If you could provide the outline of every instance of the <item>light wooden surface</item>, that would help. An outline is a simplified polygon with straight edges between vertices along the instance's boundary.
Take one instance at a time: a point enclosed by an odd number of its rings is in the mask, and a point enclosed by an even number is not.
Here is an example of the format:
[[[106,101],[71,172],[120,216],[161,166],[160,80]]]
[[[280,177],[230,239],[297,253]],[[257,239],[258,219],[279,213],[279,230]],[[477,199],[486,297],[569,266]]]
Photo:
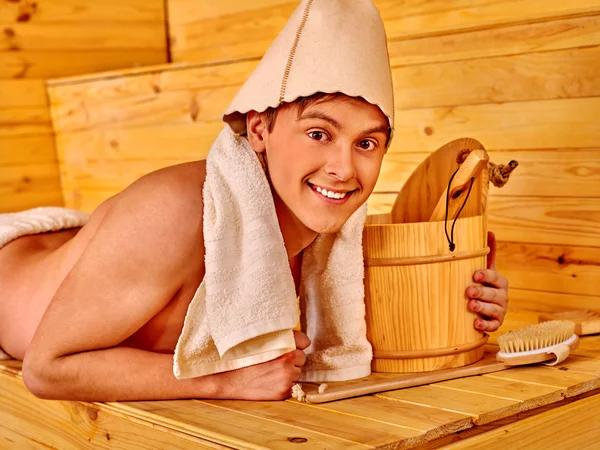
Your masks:
[[[448,445],[470,448],[492,442],[500,435],[507,448],[514,442],[546,442],[548,448],[575,448],[597,442],[597,419],[600,390],[600,335],[582,337],[580,348],[564,362],[555,367],[536,366],[516,368],[489,374],[320,404],[299,403],[294,400],[279,402],[255,402],[215,400],[195,400],[115,403],[93,403],[46,401],[37,399],[26,391],[20,377],[20,361],[0,362],[0,447],[16,443],[23,448],[39,448],[40,441],[52,448],[196,448],[291,449],[304,442],[311,448],[374,448],[438,448]],[[536,311],[511,311],[502,332],[537,321]],[[574,424],[576,419],[578,433],[569,433],[558,423]],[[380,374],[385,378],[393,374]]]

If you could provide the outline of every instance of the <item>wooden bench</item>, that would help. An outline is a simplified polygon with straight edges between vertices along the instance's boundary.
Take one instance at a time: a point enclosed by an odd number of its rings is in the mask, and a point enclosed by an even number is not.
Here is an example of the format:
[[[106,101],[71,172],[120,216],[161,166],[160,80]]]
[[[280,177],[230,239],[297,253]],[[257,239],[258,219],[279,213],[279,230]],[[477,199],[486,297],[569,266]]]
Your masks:
[[[279,402],[259,402],[216,400],[145,401],[140,402],[100,403],[49,401],[37,399],[26,390],[20,377],[20,361],[0,362],[0,448],[187,448],[291,449],[295,448],[360,449],[391,448],[519,448],[570,449],[597,448],[600,444],[600,335],[582,337],[580,348],[564,362],[556,367],[534,366],[515,368],[500,372],[320,404],[300,403],[292,399]],[[519,327],[537,321],[537,314],[526,311],[513,311],[502,329]],[[488,349],[492,352],[496,349],[492,343]]]

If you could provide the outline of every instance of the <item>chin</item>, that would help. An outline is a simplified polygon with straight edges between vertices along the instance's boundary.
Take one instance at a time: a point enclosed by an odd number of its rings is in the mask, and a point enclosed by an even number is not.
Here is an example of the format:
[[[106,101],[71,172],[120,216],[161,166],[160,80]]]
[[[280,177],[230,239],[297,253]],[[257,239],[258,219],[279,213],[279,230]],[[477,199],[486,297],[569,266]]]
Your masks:
[[[340,220],[327,220],[324,218],[309,217],[302,221],[305,226],[314,232],[320,234],[331,234],[339,232],[344,225],[348,218],[342,221]]]

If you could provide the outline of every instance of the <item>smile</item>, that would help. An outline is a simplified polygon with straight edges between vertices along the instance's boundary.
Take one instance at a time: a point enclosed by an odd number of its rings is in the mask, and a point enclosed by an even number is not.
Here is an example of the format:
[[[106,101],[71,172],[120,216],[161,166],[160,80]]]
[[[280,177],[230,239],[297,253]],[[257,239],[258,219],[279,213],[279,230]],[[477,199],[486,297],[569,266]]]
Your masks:
[[[341,200],[345,199],[351,195],[353,191],[338,191],[330,190],[309,183],[309,185],[313,191],[317,193],[322,197],[327,199],[336,200]],[[335,202],[338,203],[340,202]]]

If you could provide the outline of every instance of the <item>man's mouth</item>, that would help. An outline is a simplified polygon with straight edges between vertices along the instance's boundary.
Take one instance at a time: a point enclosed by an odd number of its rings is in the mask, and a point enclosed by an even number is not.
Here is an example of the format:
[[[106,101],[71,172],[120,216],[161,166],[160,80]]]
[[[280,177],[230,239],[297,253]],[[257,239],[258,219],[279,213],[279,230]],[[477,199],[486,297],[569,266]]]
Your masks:
[[[338,190],[328,189],[325,187],[318,186],[311,183],[308,183],[312,190],[317,193],[322,197],[331,200],[338,200],[338,203],[343,203],[340,201],[344,201],[349,197],[350,197],[355,190]]]

